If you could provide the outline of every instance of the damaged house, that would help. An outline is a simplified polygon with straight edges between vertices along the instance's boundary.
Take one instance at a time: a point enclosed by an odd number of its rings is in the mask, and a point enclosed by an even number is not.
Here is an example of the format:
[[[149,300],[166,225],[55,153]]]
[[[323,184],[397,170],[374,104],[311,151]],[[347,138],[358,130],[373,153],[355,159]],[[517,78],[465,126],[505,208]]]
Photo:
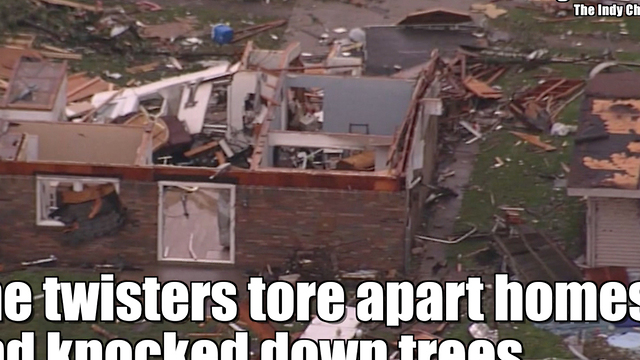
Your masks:
[[[585,90],[585,96],[580,111],[579,123],[568,186],[568,195],[586,198],[587,207],[586,228],[586,264],[591,267],[605,267],[614,266],[634,268],[640,268],[640,192],[639,188],[640,162],[640,122],[640,92],[637,87],[640,75],[634,72],[600,73],[590,80]]]
[[[8,246],[17,246],[33,236],[38,239],[39,229],[47,228],[54,229],[59,241],[44,248],[54,251],[64,245],[74,246],[103,236],[114,235],[124,226],[126,219],[126,210],[119,197],[120,188],[117,179],[69,176],[68,172],[52,172],[57,175],[47,175],[48,170],[44,171],[25,180],[35,189],[27,192],[28,202],[24,202],[24,193],[17,187],[3,183],[3,194],[13,196],[12,206],[3,207],[3,230],[1,236]],[[144,145],[145,130],[141,127],[91,124],[77,124],[65,122],[0,121],[0,162],[12,162],[28,164],[47,164],[51,167],[56,163],[79,164],[109,164],[116,166],[150,165],[151,161],[151,148]],[[32,216],[33,233],[13,233],[11,222],[22,221],[15,216]],[[34,246],[46,245],[35,240]],[[19,242],[11,245],[11,239]]]
[[[9,121],[0,138],[3,159],[0,163],[0,239],[0,257],[22,261],[57,254],[61,262],[99,264],[118,256],[139,267],[161,261],[233,265],[247,269],[281,265],[298,252],[320,251],[329,256],[334,267],[344,271],[371,269],[386,271],[408,266],[411,244],[435,165],[437,142],[437,119],[442,110],[434,58],[416,80],[341,76],[305,72],[299,60],[300,44],[292,44],[282,51],[262,51],[249,44],[239,64],[220,63],[202,71],[137,87],[96,94],[92,100],[96,108],[93,124],[60,123],[56,126],[74,128],[73,135],[82,141],[68,140],[63,155],[55,156],[43,150],[60,151],[37,126]],[[22,140],[35,134],[39,148],[18,145]],[[23,252],[26,243],[32,250]]]

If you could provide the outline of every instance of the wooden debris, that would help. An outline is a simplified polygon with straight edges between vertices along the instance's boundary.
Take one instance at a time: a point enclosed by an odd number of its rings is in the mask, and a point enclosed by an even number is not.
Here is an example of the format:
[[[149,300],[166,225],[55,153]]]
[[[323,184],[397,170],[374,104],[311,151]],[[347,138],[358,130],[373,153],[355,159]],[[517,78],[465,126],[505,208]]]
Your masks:
[[[38,59],[42,59],[42,55],[38,51],[31,49],[17,48],[13,48],[5,46],[5,47],[0,48],[0,78],[8,80],[13,74],[13,70],[15,66],[21,57],[25,57]]]
[[[67,76],[67,102],[69,103],[78,102],[89,98],[95,94],[101,92],[113,90],[112,84],[98,77],[90,78],[86,77],[86,73],[78,73]]]
[[[502,166],[504,166],[504,161],[499,157],[495,157],[495,159],[496,163],[491,167],[494,168],[498,168]]]
[[[556,147],[541,141],[539,136],[523,133],[514,131],[510,131],[512,134],[533,145],[543,149],[543,150],[548,151],[554,151],[557,149]]]
[[[502,96],[502,92],[494,89],[490,86],[483,82],[476,79],[469,75],[463,82],[466,88],[470,91],[475,95],[481,98],[488,99],[500,99]]]
[[[14,46],[22,48],[32,48],[34,42],[37,36],[32,34],[18,33],[20,34],[12,34],[4,39],[4,44],[11,46]]]
[[[69,190],[61,192],[61,197],[62,203],[69,204],[77,204],[86,202],[93,201],[106,196],[115,191],[115,188],[113,184],[104,184],[106,185],[90,186],[86,186],[83,190],[79,192]]]
[[[79,93],[81,91],[99,82],[101,79],[100,77],[96,77],[88,81],[73,89],[67,93],[67,97],[71,98],[75,95]]]
[[[44,57],[53,59],[72,60],[82,60],[82,54],[63,53],[52,51],[40,51],[40,52]]]
[[[153,123],[152,136],[152,144],[153,152],[157,150],[168,142],[169,138],[169,132],[168,128],[162,119],[157,119],[154,121],[144,114],[140,112],[139,114],[131,118],[124,123],[124,125],[140,126],[144,127],[150,124],[148,123]]]
[[[110,340],[116,339],[119,337],[118,336],[106,330],[98,325],[94,324],[92,324],[91,327],[92,330],[96,333]]]
[[[225,164],[227,162],[224,153],[221,151],[216,151],[215,154],[215,156],[217,160],[219,165]]]
[[[0,89],[7,90],[9,85],[8,82],[5,81],[0,79]]]
[[[602,18],[597,20],[593,20],[590,22],[595,23],[621,23],[625,20],[619,19],[610,19]]]
[[[177,70],[183,70],[183,68],[179,61],[174,57],[169,57],[169,61],[173,67],[174,66]]]
[[[48,4],[68,7],[75,8],[73,9],[93,12],[100,12],[103,10],[95,6],[79,3],[67,0],[40,0],[40,1]]]
[[[375,151],[365,151],[360,153],[340,160],[336,165],[336,169],[341,170],[373,170],[375,167]]]
[[[154,62],[146,64],[132,67],[130,67],[125,69],[126,72],[132,74],[136,74],[149,72],[154,70],[161,64],[158,62]]]
[[[557,18],[553,18],[537,17],[533,17],[540,23],[549,23],[566,22],[578,20],[580,19],[579,17],[575,17]]]
[[[508,68],[506,67],[501,67],[497,69],[485,82],[489,85],[496,81],[499,78],[506,72]]]
[[[68,104],[66,108],[67,114],[69,118],[79,117],[85,115],[89,112],[94,108],[91,102],[86,101],[84,102],[77,102]]]
[[[566,164],[563,162],[561,162],[561,166],[564,172],[568,174],[569,172],[570,174],[570,167]]]
[[[51,45],[43,44],[39,46],[48,51],[49,51],[66,54],[72,54],[72,52],[68,50],[53,46]]]
[[[241,29],[235,32],[231,43],[235,43],[239,41],[243,40],[269,30],[285,25],[287,22],[287,20],[278,20],[270,22],[256,25]]]
[[[557,118],[557,116],[561,113],[563,109],[579,97],[584,93],[584,90],[581,90],[568,99],[563,103],[556,107],[551,115],[552,120]]]
[[[217,141],[213,141],[206,144],[199,146],[188,151],[184,153],[184,156],[188,157],[192,157],[199,154],[203,152],[214,148],[219,145]]]
[[[483,136],[483,134],[476,130],[471,124],[466,121],[463,120],[458,123],[462,126],[473,135],[476,137],[474,138],[482,138]]]

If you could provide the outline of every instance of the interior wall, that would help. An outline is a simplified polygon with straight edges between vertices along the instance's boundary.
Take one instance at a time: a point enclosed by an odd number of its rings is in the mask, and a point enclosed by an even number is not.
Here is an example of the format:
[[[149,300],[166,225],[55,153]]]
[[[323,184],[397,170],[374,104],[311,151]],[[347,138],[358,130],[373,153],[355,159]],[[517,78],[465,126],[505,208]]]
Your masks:
[[[227,120],[229,128],[229,131],[239,130],[243,130],[243,111],[245,99],[248,94],[254,93],[259,97],[258,88],[258,73],[249,71],[240,71],[235,74],[228,89],[227,100],[228,103],[227,108]]]
[[[159,230],[159,245],[160,259],[172,261],[232,263],[234,259],[233,252],[234,248],[233,239],[234,226],[231,222],[233,210],[233,188],[228,186],[218,187],[209,187],[187,182],[181,183],[160,183],[161,191],[161,204],[159,216],[161,220]]]
[[[369,134],[391,136],[402,122],[405,116],[413,93],[414,81],[399,79],[364,77],[344,77],[321,75],[299,74],[287,74],[284,85],[288,88],[296,87],[309,88],[322,88],[324,92],[323,108],[324,114],[323,131],[338,133],[349,133],[349,124],[369,124]]]

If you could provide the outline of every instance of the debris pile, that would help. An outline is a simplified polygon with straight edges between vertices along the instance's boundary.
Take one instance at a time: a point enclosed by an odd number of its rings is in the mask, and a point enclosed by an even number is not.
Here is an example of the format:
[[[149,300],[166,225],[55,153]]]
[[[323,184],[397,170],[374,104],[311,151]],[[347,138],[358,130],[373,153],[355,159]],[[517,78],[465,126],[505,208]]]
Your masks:
[[[73,245],[97,238],[116,234],[125,225],[126,211],[121,202],[113,184],[90,186],[78,191],[74,183],[68,189],[58,187],[58,192],[52,195],[58,197],[60,206],[50,214],[49,218],[62,222],[68,228],[63,231],[70,236],[69,243]]]

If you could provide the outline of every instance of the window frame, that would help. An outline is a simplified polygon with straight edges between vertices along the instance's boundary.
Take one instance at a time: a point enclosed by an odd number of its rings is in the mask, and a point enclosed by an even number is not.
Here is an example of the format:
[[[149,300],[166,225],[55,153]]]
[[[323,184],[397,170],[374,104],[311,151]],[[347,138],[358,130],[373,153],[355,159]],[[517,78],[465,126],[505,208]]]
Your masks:
[[[236,200],[237,188],[235,184],[212,183],[182,182],[170,181],[158,181],[158,201],[157,256],[157,262],[178,263],[192,263],[215,264],[235,264],[236,238]],[[164,190],[168,187],[185,187],[192,188],[196,187],[201,188],[219,190],[230,190],[229,206],[230,236],[229,243],[229,260],[218,260],[179,258],[164,257],[164,210]]]
[[[113,184],[117,193],[120,194],[120,179],[114,178],[91,177],[73,176],[36,176],[36,226],[57,227],[61,227],[66,226],[62,222],[55,220],[46,218],[45,210],[48,209],[50,213],[52,207],[53,208],[57,207],[57,203],[51,204],[56,201],[56,192],[55,190],[60,183],[72,183],[81,182],[83,186],[90,185],[98,185],[108,183]],[[43,197],[47,195],[49,196],[49,202],[48,206],[45,206]],[[54,191],[46,191],[44,187],[47,187],[49,190],[54,189]],[[54,186],[51,185],[52,182],[58,184]]]

